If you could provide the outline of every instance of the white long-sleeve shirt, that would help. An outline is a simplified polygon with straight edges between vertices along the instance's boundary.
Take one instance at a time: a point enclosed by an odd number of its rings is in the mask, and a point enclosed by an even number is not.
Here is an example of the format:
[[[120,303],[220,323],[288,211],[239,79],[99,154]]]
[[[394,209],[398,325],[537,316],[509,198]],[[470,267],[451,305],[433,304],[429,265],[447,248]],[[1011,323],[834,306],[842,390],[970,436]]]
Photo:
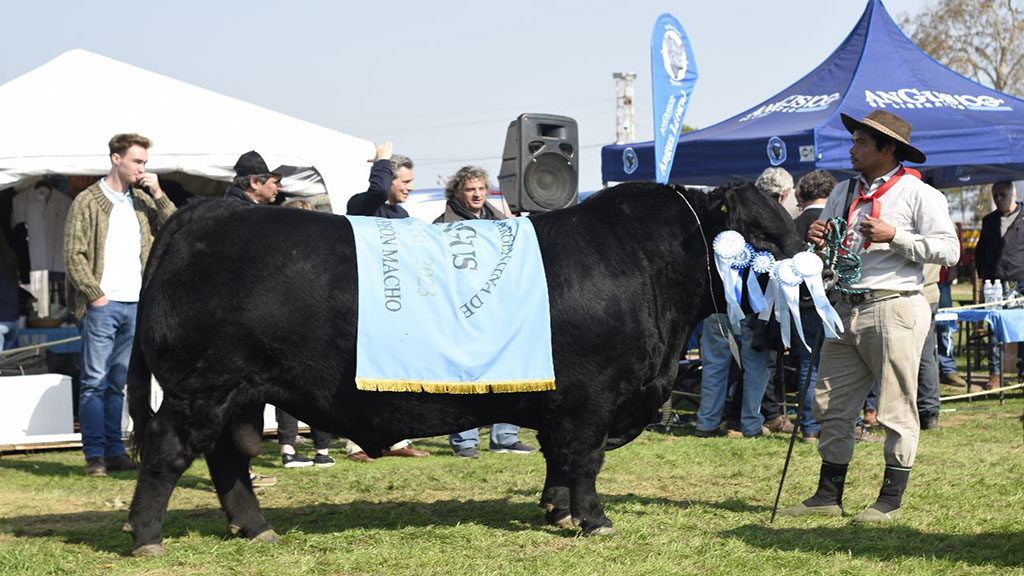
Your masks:
[[[960,245],[955,227],[950,217],[946,199],[940,191],[910,175],[904,175],[879,200],[881,207],[879,218],[895,228],[897,232],[890,243],[872,243],[865,250],[863,237],[857,228],[865,214],[871,214],[871,202],[858,203],[848,227],[849,249],[861,257],[861,280],[849,287],[859,289],[911,291],[922,289],[924,282],[923,264],[928,263],[950,266],[959,261]],[[840,214],[846,206],[849,181],[842,181],[834,188],[820,217],[823,221],[838,216],[846,219],[848,214]],[[872,194],[896,173],[898,168],[868,184],[861,177],[860,181]],[[853,190],[854,200],[859,193],[859,187],[855,185]]]

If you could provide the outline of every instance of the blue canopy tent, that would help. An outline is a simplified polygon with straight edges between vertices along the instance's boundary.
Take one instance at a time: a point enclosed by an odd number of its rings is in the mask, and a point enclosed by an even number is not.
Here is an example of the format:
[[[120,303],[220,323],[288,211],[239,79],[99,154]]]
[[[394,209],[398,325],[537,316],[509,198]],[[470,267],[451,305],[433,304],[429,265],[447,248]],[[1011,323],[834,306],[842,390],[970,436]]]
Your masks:
[[[879,0],[870,0],[859,22],[840,46],[816,69],[769,100],[722,122],[680,137],[670,178],[673,182],[710,185],[756,178],[768,165],[780,166],[797,175],[816,169],[850,173],[849,155],[850,135],[841,123],[839,111],[860,119],[875,109],[891,110],[913,125],[912,143],[927,155],[927,164],[915,167],[936,187],[954,187],[1024,177],[1024,100],[1009,96],[965,78],[929,57],[902,33]],[[654,180],[654,142],[604,146],[602,150],[602,175],[605,182]]]

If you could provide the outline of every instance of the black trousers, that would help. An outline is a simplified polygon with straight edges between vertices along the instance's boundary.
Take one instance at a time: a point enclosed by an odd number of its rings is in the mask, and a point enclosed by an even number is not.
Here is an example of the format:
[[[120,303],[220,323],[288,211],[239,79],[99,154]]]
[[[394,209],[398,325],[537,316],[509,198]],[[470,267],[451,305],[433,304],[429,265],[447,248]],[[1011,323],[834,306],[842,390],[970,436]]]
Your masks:
[[[275,407],[278,426],[278,443],[281,445],[294,445],[296,441],[298,433],[298,420],[294,417],[280,409]],[[315,450],[327,449],[332,436],[330,433],[311,428]]]

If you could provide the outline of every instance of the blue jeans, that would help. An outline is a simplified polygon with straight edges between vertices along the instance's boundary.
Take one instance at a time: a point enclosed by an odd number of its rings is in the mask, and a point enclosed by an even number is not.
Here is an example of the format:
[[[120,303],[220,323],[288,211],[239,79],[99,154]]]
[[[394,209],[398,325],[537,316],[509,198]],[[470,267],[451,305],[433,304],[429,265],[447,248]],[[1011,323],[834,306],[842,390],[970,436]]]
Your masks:
[[[137,304],[112,301],[105,305],[97,307],[89,306],[81,323],[82,351],[82,366],[79,417],[83,448],[86,459],[98,457],[111,458],[126,453],[122,440],[121,424],[124,399],[124,389],[134,334]]]
[[[812,366],[811,359],[811,354],[800,342],[794,328],[793,332],[791,352],[799,359],[799,386],[803,387],[807,381],[808,372],[810,372],[810,380],[807,384],[799,424],[804,434],[815,433],[819,432],[820,426],[812,415],[812,410],[814,390],[817,379],[820,352]],[[813,347],[821,327],[822,322],[816,311],[812,309],[801,309],[801,324],[805,339],[809,346]]]
[[[501,447],[508,447],[514,445],[518,440],[519,426],[505,423],[496,423],[490,426],[490,445],[492,448]],[[475,428],[455,434],[449,435],[449,443],[453,450],[457,452],[467,448],[476,448],[479,444],[479,430]]]
[[[952,335],[955,331],[955,322],[940,321],[935,323],[935,330],[937,345],[939,368],[940,374],[952,374],[957,372],[956,363],[953,356],[954,348]],[[952,306],[951,287],[950,283],[939,283],[938,286],[940,294],[938,304],[938,308],[947,308]]]
[[[709,432],[719,426],[728,390],[729,371],[732,363],[732,358],[727,339],[719,327],[718,319],[725,330],[730,330],[726,314],[710,315],[705,321],[701,351],[702,365],[701,399],[698,411],[696,429]],[[745,437],[760,435],[764,419],[760,411],[761,402],[771,375],[767,368],[770,350],[754,351],[751,345],[752,332],[748,324],[752,316],[747,316],[741,323],[740,354],[743,371],[743,388],[740,423],[741,431]]]
[[[0,324],[0,350],[14,347],[14,341],[18,335],[19,329],[17,321],[2,321]]]

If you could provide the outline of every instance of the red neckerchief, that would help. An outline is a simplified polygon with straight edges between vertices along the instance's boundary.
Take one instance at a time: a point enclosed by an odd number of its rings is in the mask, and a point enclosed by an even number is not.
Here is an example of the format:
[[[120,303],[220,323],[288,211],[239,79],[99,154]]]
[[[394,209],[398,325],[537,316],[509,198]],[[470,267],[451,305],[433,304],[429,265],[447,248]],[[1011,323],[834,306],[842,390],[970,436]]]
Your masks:
[[[871,201],[871,216],[877,219],[880,215],[881,207],[880,198],[895,185],[898,180],[907,172],[905,168],[901,166],[897,172],[887,181],[871,195],[866,195],[862,180],[858,181],[859,191],[859,195],[851,204],[849,212],[847,216],[847,222],[852,222],[857,205],[861,201]],[[865,250],[870,245],[870,241],[865,238],[864,245]],[[846,245],[849,247],[847,241]]]

